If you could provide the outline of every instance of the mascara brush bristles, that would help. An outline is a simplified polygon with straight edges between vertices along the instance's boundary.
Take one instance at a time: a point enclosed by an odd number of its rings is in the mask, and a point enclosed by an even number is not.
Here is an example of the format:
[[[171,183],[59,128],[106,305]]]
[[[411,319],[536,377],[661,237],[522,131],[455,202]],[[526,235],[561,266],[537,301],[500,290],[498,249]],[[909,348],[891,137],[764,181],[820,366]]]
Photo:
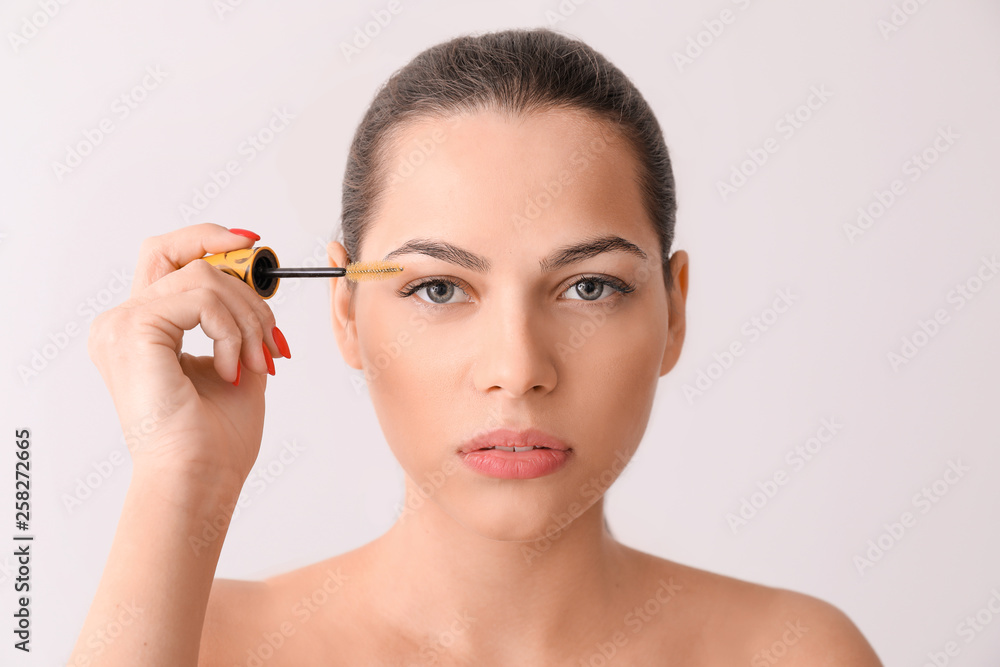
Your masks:
[[[366,262],[356,262],[348,264],[345,268],[345,275],[349,280],[358,281],[366,281],[381,280],[389,277],[390,274],[402,271],[404,267],[387,261],[378,260]]]

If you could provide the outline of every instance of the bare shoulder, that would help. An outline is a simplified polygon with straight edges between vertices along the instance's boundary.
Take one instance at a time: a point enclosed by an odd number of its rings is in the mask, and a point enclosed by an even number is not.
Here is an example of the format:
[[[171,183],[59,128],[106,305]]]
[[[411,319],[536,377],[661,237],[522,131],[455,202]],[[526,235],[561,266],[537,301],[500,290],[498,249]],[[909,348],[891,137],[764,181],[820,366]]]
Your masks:
[[[259,581],[252,581],[218,578],[214,580],[204,622],[199,654],[199,667],[230,666],[234,664],[266,664],[272,667],[310,664],[315,655],[331,641],[329,620],[337,616],[341,617],[345,598],[342,594],[345,578],[339,559],[335,557]]]
[[[848,664],[859,667],[882,667],[882,663],[868,641],[853,621],[838,607],[817,597],[794,591],[751,584],[762,589],[758,594],[761,623],[754,637],[755,641],[751,663],[753,667],[771,665],[781,657],[787,655],[783,662],[791,667],[831,667]]]
[[[677,601],[686,600],[678,609],[683,609],[690,624],[689,636],[706,641],[692,649],[692,654],[703,658],[706,664],[723,664],[748,663],[753,667],[769,667],[780,662],[785,667],[829,667],[845,665],[856,667],[883,667],[880,659],[855,623],[837,606],[813,596],[786,589],[767,586],[653,557],[660,577],[673,577],[679,591]],[[721,637],[727,638],[725,642],[716,641]]]

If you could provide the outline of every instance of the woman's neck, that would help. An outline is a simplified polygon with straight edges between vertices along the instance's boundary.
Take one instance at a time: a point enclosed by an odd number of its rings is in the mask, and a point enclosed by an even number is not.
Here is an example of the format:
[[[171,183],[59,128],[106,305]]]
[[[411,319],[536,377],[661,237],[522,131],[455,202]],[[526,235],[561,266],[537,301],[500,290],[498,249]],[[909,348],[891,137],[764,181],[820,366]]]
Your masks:
[[[506,542],[486,538],[463,527],[433,502],[424,503],[420,510],[409,513],[386,533],[365,547],[371,602],[377,606],[376,614],[408,636],[447,640],[449,653],[458,658],[494,657],[499,664],[546,664],[539,660],[568,655],[566,649],[603,634],[621,618],[633,592],[647,573],[641,553],[618,544],[604,529],[603,497],[551,538],[533,542]]]

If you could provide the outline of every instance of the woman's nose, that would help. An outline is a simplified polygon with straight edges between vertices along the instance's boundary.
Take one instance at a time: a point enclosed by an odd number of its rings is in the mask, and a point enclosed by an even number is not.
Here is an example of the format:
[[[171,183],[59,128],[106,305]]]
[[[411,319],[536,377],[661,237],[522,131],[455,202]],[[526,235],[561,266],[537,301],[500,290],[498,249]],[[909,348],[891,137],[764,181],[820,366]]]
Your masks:
[[[478,339],[474,361],[474,382],[477,389],[482,392],[501,390],[513,397],[518,397],[532,391],[547,393],[555,387],[557,377],[556,358],[556,346],[550,324],[543,320],[540,314],[532,312],[524,303],[509,299],[501,303],[490,304],[477,314],[477,329],[475,333]]]

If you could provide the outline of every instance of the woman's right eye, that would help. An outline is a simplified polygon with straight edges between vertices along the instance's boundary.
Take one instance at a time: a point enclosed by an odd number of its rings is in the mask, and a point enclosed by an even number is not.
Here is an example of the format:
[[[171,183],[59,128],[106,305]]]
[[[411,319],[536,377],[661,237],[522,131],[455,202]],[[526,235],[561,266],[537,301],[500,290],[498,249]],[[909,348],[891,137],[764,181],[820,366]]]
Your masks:
[[[406,298],[419,291],[427,289],[427,297],[421,296],[421,300],[432,306],[441,306],[453,303],[461,303],[462,301],[452,301],[457,289],[460,293],[466,294],[459,284],[449,280],[441,279],[430,279],[406,287],[396,293],[401,297]]]

